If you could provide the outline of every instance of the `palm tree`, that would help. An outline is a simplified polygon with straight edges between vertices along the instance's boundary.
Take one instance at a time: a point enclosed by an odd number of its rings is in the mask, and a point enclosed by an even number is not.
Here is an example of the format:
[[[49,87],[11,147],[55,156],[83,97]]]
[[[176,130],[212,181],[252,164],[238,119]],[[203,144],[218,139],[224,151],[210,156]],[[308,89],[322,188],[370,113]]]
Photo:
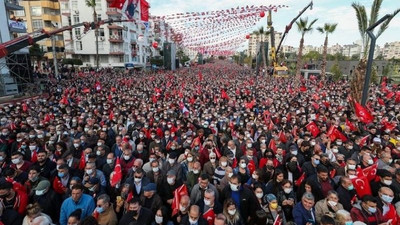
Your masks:
[[[99,66],[99,55],[98,50],[99,52],[98,43],[98,36],[99,36],[98,32],[97,19],[96,4],[96,0],[86,0],[86,4],[87,6],[92,8],[93,10],[93,20],[96,25],[95,31],[96,45],[96,67],[98,70]]]
[[[317,30],[321,33],[326,35],[325,38],[323,52],[323,59],[321,67],[321,76],[324,81],[326,77],[326,73],[327,55],[328,37],[329,34],[334,32],[337,26],[337,24],[338,23],[334,24],[325,23],[323,27],[318,27]]]
[[[368,52],[370,39],[366,32],[369,26],[378,21],[379,13],[383,0],[374,0],[372,5],[369,20],[366,11],[365,6],[355,2],[351,4],[354,10],[355,10],[358,23],[358,28],[361,36],[362,42],[362,48],[360,54],[360,61],[354,72],[354,76],[351,82],[351,95],[354,101],[360,102],[366,73],[367,61]],[[376,34],[377,39],[387,28],[389,24],[394,16],[400,12],[400,9],[396,9],[391,15],[393,16],[383,22]]]
[[[269,35],[269,31],[264,31],[264,27],[262,25],[258,30],[258,32],[261,37],[261,41],[260,45],[262,57],[263,63],[263,67],[264,69],[267,65],[266,60],[265,45],[264,47],[265,40],[264,35]]]
[[[297,58],[296,71],[296,75],[297,81],[299,81],[301,75],[300,70],[302,66],[302,53],[304,45],[304,37],[306,33],[308,33],[312,32],[314,23],[318,20],[316,19],[315,19],[309,23],[308,24],[308,19],[307,17],[305,18],[300,18],[300,21],[297,21],[296,23],[298,30],[301,34],[301,38],[299,48],[299,52]]]

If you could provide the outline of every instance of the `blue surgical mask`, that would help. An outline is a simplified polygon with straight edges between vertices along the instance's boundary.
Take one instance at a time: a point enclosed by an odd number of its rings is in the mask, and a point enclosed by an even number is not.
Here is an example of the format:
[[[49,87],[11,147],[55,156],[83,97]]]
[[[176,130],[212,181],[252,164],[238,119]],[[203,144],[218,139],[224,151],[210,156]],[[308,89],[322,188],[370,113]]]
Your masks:
[[[103,213],[104,212],[104,208],[102,207],[97,207],[96,210],[98,213]]]
[[[314,159],[313,162],[315,165],[319,165],[320,164],[320,160],[316,159]]]
[[[378,210],[377,209],[373,207],[368,207],[368,211],[373,214],[374,213]]]
[[[65,174],[63,172],[59,172],[58,175],[60,178],[63,178]]]
[[[381,197],[383,201],[387,203],[391,203],[393,201],[393,197],[391,197],[387,195],[382,195]]]
[[[354,186],[352,185],[350,185],[347,189],[350,191],[354,189]]]
[[[351,221],[347,221],[346,220],[345,225],[353,225],[353,222]]]

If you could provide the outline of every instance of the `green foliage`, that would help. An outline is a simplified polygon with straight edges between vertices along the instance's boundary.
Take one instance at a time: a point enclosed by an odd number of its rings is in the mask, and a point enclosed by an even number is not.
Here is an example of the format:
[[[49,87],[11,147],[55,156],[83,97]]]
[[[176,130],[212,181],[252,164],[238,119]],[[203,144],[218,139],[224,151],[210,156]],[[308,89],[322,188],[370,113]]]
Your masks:
[[[155,65],[160,67],[163,66],[163,60],[160,56],[159,58],[152,58],[150,59],[150,63],[151,65]]]
[[[298,30],[302,35],[303,38],[306,33],[312,32],[314,23],[319,19],[315,19],[309,23],[308,24],[308,19],[307,17],[305,18],[300,18],[300,21],[297,21],[296,23]]]
[[[64,58],[62,62],[63,64],[72,65],[72,66],[77,65],[83,65],[83,63],[81,59],[73,58]]]
[[[39,44],[36,43],[34,44],[29,48],[29,52],[30,56],[34,57],[38,59],[38,58],[42,58],[44,56],[44,52],[41,48]]]
[[[375,84],[378,84],[378,75],[377,71],[376,66],[372,66],[371,77],[371,82]]]
[[[305,61],[309,61],[311,60],[316,61],[322,59],[322,55],[319,52],[315,51],[310,51],[310,52],[304,55],[303,58]]]
[[[218,56],[218,59],[221,60],[225,60],[227,58],[224,56]]]
[[[333,78],[336,82],[337,81],[343,78],[343,74],[340,69],[340,67],[338,61],[336,61],[332,66],[330,69],[330,72],[333,74]]]

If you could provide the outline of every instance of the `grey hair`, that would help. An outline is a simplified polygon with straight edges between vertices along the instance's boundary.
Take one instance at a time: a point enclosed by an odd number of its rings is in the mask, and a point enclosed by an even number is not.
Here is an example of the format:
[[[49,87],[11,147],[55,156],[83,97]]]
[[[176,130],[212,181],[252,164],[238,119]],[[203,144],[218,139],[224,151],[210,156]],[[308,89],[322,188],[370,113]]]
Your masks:
[[[205,193],[211,194],[211,195],[215,196],[215,191],[211,189],[207,189],[206,191],[205,189]]]
[[[345,218],[350,216],[350,213],[347,211],[343,209],[341,209],[337,211],[336,214],[336,218],[334,218],[338,221],[342,221],[340,220],[347,219]]]
[[[302,199],[305,199],[315,201],[315,199],[313,195],[314,194],[308,193],[307,192],[303,194]]]
[[[103,194],[101,195],[96,199],[99,200],[103,200],[104,203],[110,203],[110,198],[107,194]]]

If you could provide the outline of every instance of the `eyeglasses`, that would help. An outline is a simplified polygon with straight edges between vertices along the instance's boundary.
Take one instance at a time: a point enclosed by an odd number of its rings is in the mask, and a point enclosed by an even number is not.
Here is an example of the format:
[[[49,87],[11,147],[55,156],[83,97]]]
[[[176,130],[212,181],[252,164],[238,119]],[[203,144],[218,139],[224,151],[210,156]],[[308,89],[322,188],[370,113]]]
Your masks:
[[[211,157],[210,159],[217,159],[215,157]]]

